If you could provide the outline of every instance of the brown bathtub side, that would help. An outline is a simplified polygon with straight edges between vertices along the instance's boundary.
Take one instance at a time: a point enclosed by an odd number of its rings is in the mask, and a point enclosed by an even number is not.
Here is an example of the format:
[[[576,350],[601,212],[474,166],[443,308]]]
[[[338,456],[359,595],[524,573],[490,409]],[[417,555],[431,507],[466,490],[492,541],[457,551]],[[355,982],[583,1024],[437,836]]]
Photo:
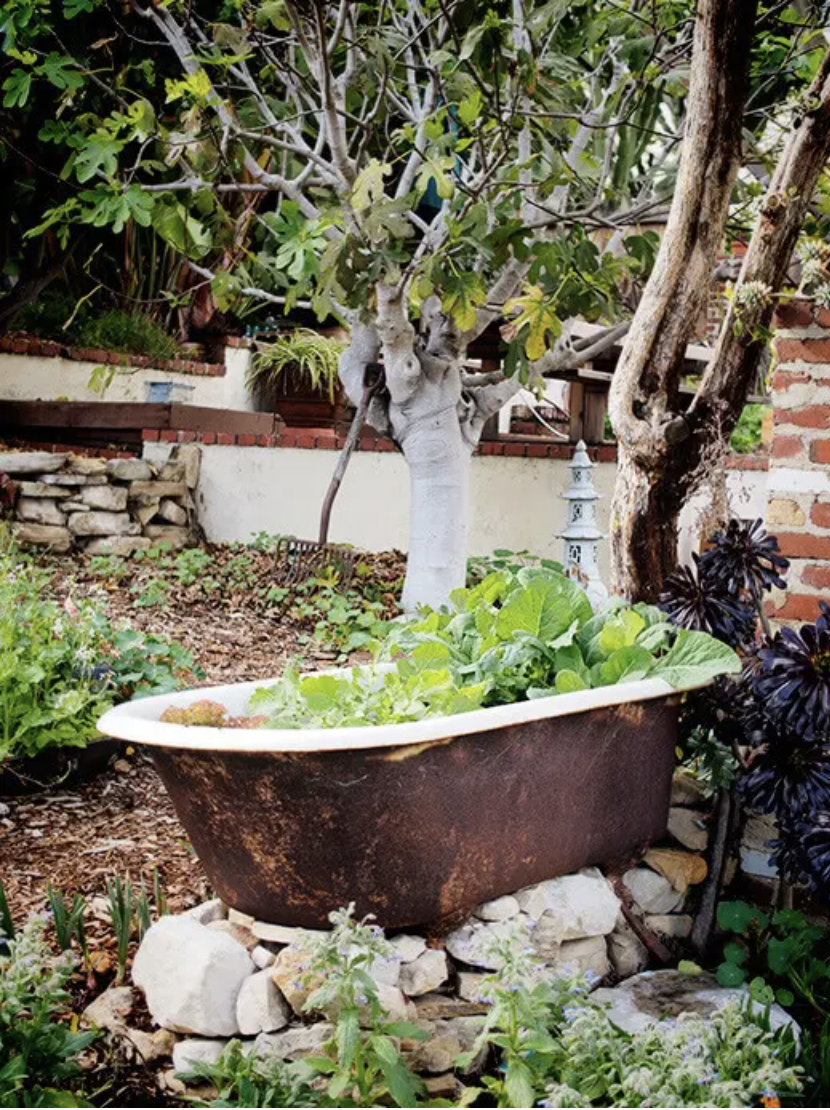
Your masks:
[[[214,888],[226,903],[265,921],[316,928],[326,926],[328,911],[355,900],[359,914],[371,912],[387,927],[433,923],[490,898],[587,865],[614,862],[659,837],[666,829],[677,728],[676,698],[634,703],[408,747],[296,754],[231,751],[214,752],[153,748],[154,760]]]

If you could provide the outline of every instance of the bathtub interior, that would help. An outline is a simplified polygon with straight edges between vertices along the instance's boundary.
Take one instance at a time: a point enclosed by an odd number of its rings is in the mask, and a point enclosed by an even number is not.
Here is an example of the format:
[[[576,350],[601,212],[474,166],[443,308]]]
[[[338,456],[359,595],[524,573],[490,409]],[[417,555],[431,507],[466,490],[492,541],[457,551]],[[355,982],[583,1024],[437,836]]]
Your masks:
[[[306,752],[384,747],[429,743],[451,737],[518,725],[536,720],[568,716],[613,706],[675,696],[679,693],[663,680],[657,678],[613,685],[476,710],[447,717],[427,717],[422,720],[388,725],[325,729],[286,730],[265,728],[239,729],[181,725],[160,721],[161,714],[170,706],[186,707],[202,699],[214,700],[223,705],[231,716],[246,715],[252,694],[276,679],[194,689],[134,700],[110,709],[97,724],[103,734],[133,743],[198,750],[244,752]],[[325,673],[343,673],[343,667]]]

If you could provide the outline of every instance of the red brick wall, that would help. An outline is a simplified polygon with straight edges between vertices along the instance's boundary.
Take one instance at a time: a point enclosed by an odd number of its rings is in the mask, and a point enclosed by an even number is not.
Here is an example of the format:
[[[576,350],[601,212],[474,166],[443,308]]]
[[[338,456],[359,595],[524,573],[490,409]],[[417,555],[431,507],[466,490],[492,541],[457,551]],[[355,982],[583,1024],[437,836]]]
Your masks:
[[[830,600],[830,311],[818,309],[802,299],[779,309],[775,319],[775,366],[772,381],[775,426],[769,473],[767,526],[779,539],[782,551],[791,561],[788,591],[772,598],[768,606],[770,615],[782,620],[813,621],[818,614],[818,601],[822,598]]]

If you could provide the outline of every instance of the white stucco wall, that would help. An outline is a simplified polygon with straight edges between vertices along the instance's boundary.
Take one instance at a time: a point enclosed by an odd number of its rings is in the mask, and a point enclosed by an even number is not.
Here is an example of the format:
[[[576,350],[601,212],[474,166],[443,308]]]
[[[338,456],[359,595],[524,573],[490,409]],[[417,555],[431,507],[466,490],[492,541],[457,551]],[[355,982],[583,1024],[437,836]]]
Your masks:
[[[226,446],[204,446],[198,496],[200,522],[209,540],[242,542],[261,530],[316,540],[321,504],[337,458],[336,452],[321,450],[246,448]],[[526,550],[560,559],[563,545],[555,536],[565,525],[566,502],[560,497],[570,480],[566,461],[477,455],[472,460],[471,491],[470,554],[489,554],[496,548]],[[396,453],[357,452],[352,459],[333,511],[330,541],[351,543],[372,551],[407,548],[409,495],[407,468],[403,457]],[[764,516],[766,475],[765,471],[731,471],[727,479],[734,510],[741,517]],[[603,495],[598,512],[601,527],[607,530],[610,499],[616,468],[614,463],[602,463],[594,471],[596,489]],[[704,502],[700,498],[684,512],[684,555],[692,548],[695,514]],[[608,578],[608,545],[601,545],[600,571]]]
[[[25,400],[133,402],[144,402],[148,399],[147,388],[151,382],[170,382],[174,384],[170,401],[219,408],[253,411],[254,406],[245,382],[249,353],[248,349],[227,347],[225,351],[226,374],[222,377],[202,376],[152,368],[108,367],[116,372],[104,395],[89,389],[90,378],[99,363],[28,355],[0,354],[0,400]]]

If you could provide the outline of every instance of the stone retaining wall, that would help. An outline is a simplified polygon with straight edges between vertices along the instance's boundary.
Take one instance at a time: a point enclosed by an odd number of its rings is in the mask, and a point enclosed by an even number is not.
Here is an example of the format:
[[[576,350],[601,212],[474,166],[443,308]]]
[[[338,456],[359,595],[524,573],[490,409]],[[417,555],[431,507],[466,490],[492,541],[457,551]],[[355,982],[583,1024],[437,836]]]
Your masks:
[[[200,459],[198,446],[183,446],[158,468],[135,456],[110,458],[38,451],[7,452],[0,454],[0,471],[8,476],[13,487],[5,493],[12,506],[13,530],[17,541],[25,546],[48,549],[59,554],[76,548],[91,554],[128,555],[163,542],[178,550],[196,540],[196,521],[193,494],[198,481]]]

